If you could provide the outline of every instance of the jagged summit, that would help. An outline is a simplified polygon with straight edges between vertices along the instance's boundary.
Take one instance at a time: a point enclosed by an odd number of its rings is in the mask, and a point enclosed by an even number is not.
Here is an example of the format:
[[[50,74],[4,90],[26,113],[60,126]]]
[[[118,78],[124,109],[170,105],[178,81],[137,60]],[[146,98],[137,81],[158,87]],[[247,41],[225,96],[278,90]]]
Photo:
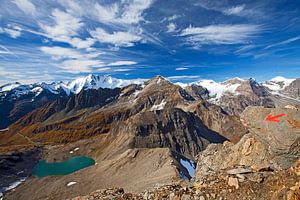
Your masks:
[[[145,82],[145,85],[160,85],[167,84],[171,84],[171,82],[166,78],[162,76],[158,75],[154,77]]]

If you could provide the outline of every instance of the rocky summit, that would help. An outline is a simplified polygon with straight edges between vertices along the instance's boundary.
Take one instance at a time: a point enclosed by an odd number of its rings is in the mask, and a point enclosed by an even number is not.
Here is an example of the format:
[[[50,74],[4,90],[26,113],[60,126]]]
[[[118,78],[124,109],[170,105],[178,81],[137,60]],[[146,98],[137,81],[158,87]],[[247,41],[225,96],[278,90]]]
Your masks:
[[[253,79],[246,80],[235,78],[219,83],[209,80],[202,80],[186,84],[180,83],[175,84],[166,78],[158,76],[148,80],[126,80],[90,75],[67,83],[61,82],[49,84],[44,83],[25,85],[19,83],[3,85],[0,89],[1,124],[0,141],[0,191],[4,199],[183,199],[187,200],[228,199],[300,199],[300,151],[299,144],[300,140],[299,79],[291,80],[276,78],[260,84]],[[68,174],[37,177],[34,173],[36,167],[40,162],[60,164],[77,156],[87,156],[94,160],[96,164]]]

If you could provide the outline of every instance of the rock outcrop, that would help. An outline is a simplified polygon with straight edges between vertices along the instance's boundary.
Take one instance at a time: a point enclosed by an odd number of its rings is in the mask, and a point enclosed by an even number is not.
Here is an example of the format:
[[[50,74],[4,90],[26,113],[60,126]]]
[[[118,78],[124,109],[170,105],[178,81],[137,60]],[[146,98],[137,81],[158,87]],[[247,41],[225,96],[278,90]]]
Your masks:
[[[297,124],[300,120],[300,114],[299,110],[291,109],[274,109],[258,107],[248,107],[242,114],[242,120],[248,126],[250,133],[245,135],[237,144],[226,142],[222,144],[212,144],[207,147],[207,149],[199,154],[198,159],[196,177],[198,178],[239,166],[249,167],[253,170],[267,169],[280,170],[289,168],[300,156],[299,146],[300,134],[300,128]],[[278,122],[270,121],[267,120],[267,116],[271,115],[275,116],[279,114],[284,114]]]

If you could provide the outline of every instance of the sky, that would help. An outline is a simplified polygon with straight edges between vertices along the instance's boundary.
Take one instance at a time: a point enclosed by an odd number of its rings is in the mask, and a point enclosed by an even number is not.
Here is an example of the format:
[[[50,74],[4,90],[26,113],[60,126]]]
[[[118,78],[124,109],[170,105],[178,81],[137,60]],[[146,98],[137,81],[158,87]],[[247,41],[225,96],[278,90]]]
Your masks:
[[[117,78],[129,79],[138,78],[150,78],[156,75],[161,75],[173,81],[189,82],[201,79],[210,79],[221,81],[234,77],[247,78],[252,77],[259,81],[264,81],[276,76],[283,76],[289,78],[300,77],[300,1],[296,0],[172,0],[76,0],[1,0],[0,5],[0,84],[18,81],[22,83],[30,83],[38,81],[46,81],[71,80],[77,77],[89,74],[110,75]]]

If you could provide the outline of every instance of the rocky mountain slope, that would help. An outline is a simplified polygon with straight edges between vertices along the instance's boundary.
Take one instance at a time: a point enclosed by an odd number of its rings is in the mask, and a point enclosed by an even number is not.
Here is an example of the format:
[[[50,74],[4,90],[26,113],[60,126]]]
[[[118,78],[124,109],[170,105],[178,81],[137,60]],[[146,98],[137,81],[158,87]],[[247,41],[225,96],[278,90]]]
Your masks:
[[[257,83],[254,79],[245,80],[237,78],[232,79],[219,83],[212,80],[202,80],[189,84],[179,84],[195,99],[209,100],[211,103],[220,105],[228,114],[237,115],[241,113],[247,106],[252,105],[256,106],[261,105],[267,107],[282,107],[289,104],[294,105],[299,105],[299,83],[299,79],[288,79],[281,77],[276,77],[262,84]],[[87,90],[103,88],[110,88],[108,89],[121,88],[133,84],[142,85],[145,80],[141,79],[126,80],[118,79],[108,76],[100,76],[91,74],[85,77],[81,77],[69,82],[54,82],[50,84],[44,83],[36,83],[28,85],[23,85],[19,83],[6,84],[0,87],[0,108],[5,112],[0,117],[0,129],[4,129],[11,124],[15,122],[23,116],[37,108],[45,104],[53,101],[61,97],[65,97],[78,94],[83,90]]]
[[[44,88],[41,93],[48,92],[56,96],[24,114],[0,134],[0,152],[6,158],[10,158],[15,151],[27,152],[31,150],[41,152],[29,158],[33,162],[41,158],[50,161],[57,161],[66,159],[74,155],[87,155],[93,158],[97,164],[67,176],[38,178],[30,177],[13,192],[6,194],[7,199],[42,199],[51,195],[55,198],[69,198],[90,193],[100,188],[117,187],[123,187],[126,191],[139,192],[154,187],[156,183],[176,184],[183,178],[188,179],[192,177],[186,165],[187,163],[194,169],[194,162],[198,157],[197,180],[200,172],[210,169],[206,172],[210,175],[237,165],[251,165],[267,162],[268,166],[274,170],[288,169],[298,156],[298,132],[299,112],[297,108],[298,102],[296,98],[287,96],[289,94],[274,95],[270,89],[252,80],[233,79],[219,84],[222,88],[213,95],[212,89],[208,85],[207,80],[182,87],[174,84],[159,75],[141,84],[128,84],[132,82],[105,81],[105,87],[99,79],[92,76],[88,76],[68,93],[62,88],[55,94]],[[13,160],[9,162],[9,168],[0,170],[0,176],[10,173],[14,174],[10,180],[17,180],[22,177],[18,175],[20,160]],[[284,112],[284,123],[267,123],[266,118],[268,114],[275,115],[279,112]],[[249,158],[243,158],[241,154],[248,150],[243,149],[245,145],[255,149]],[[18,86],[10,89],[6,85],[5,96],[16,94]],[[282,89],[298,87],[294,81]],[[27,165],[24,171],[31,171],[33,166]],[[67,185],[71,182],[77,182],[72,188]],[[33,197],[30,195],[39,188]],[[284,144],[280,138],[285,136]],[[75,148],[81,149],[74,153]],[[8,163],[6,159],[0,162]],[[18,98],[25,98],[23,94]],[[252,109],[248,106],[257,106]],[[207,88],[202,85],[204,81]]]
[[[200,153],[197,157],[198,162],[195,179],[189,182],[182,181],[180,182],[158,186],[140,193],[131,193],[121,188],[116,188],[97,190],[85,196],[80,196],[72,199],[179,199],[187,199],[191,200],[198,199],[210,200],[217,199],[246,199],[252,200],[254,199],[279,200],[283,199],[290,200],[300,199],[300,162],[299,158],[300,120],[299,110],[293,109],[279,109],[256,107],[248,107],[242,114],[243,121],[250,128],[250,133],[246,135],[236,144],[228,142],[221,144],[210,144],[207,149]],[[280,119],[279,122],[266,120],[270,114],[274,116],[279,113],[284,114]]]
[[[276,77],[262,84],[260,84],[253,79],[245,80],[237,78],[227,80],[221,83],[218,83],[211,80],[202,80],[198,82],[194,83],[195,84],[208,89],[209,101],[215,104],[219,105],[229,114],[234,115],[238,115],[242,113],[246,107],[251,106],[262,106],[271,108],[278,107],[283,107],[287,105],[299,105],[299,101],[297,97],[298,86],[295,79],[286,79],[282,77]],[[291,92],[286,92],[287,89]]]
[[[121,186],[129,190],[136,191],[151,187],[158,182],[171,183],[181,177],[191,178],[190,174],[180,161],[182,159],[188,162],[211,143],[223,143],[227,138],[206,126],[199,116],[205,118],[205,113],[212,112],[220,112],[221,108],[215,109],[208,105],[202,115],[201,110],[205,103],[196,100],[183,89],[158,76],[146,82],[144,86],[132,85],[118,89],[112,89],[84,90],[73,96],[60,98],[37,109],[26,115],[9,127],[7,131],[2,133],[0,143],[2,152],[26,148],[34,148],[38,146],[44,149],[41,156],[45,159],[51,161],[54,157],[58,160],[68,157],[72,145],[78,145],[81,154],[88,155],[94,158],[96,162],[101,164],[68,176],[41,179],[30,178],[23,184],[24,190],[29,191],[33,188],[40,188],[40,194],[62,195],[62,191],[57,188],[64,188],[65,181],[71,181],[68,177],[78,180],[78,187],[83,188],[85,192],[90,192],[100,187]],[[29,198],[30,193],[16,192],[14,198]],[[98,182],[88,181],[96,176],[100,178]],[[222,112],[221,117],[230,118],[226,114]],[[81,194],[74,189],[72,195]],[[33,198],[39,199],[44,197],[38,195]],[[236,118],[236,124],[243,125]],[[131,177],[125,176],[127,174],[135,174]],[[49,187],[55,182],[56,187]],[[219,126],[214,128],[222,130]],[[163,148],[160,152],[157,148]],[[161,155],[165,155],[163,160]],[[67,192],[65,197],[69,197]],[[120,168],[124,169],[118,172]]]

